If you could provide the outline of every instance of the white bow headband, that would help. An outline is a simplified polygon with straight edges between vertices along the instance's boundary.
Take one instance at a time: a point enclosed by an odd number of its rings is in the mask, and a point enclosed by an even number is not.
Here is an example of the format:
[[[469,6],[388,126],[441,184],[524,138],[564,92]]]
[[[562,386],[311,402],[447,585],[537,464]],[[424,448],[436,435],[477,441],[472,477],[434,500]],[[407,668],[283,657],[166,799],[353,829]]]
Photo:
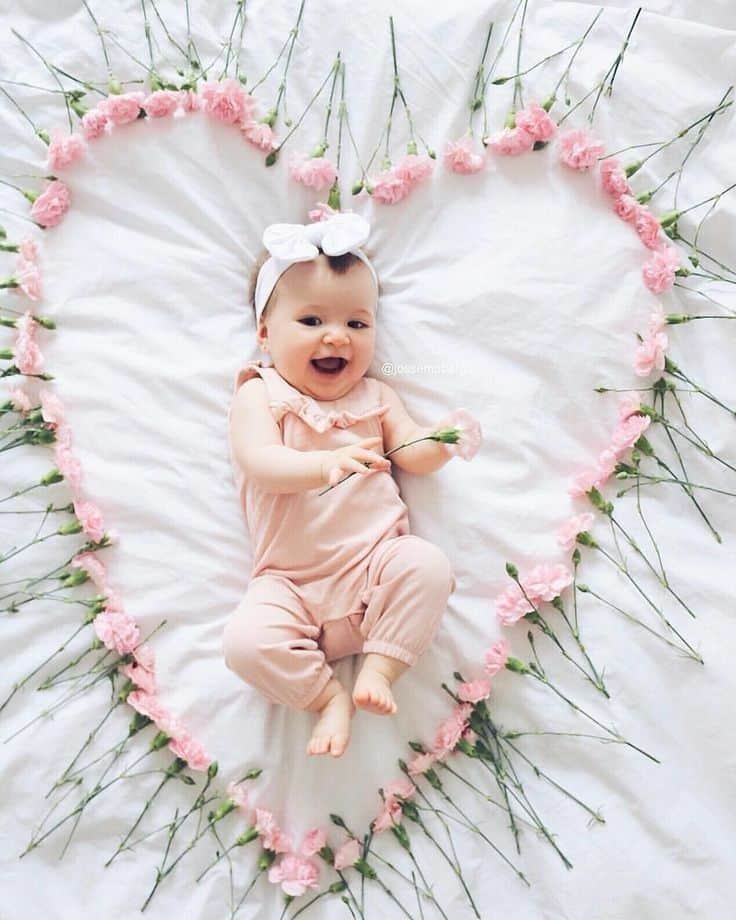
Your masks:
[[[369,238],[370,226],[367,220],[358,214],[350,212],[339,212],[326,219],[303,225],[283,223],[272,224],[265,229],[262,239],[264,245],[271,254],[258,273],[255,293],[256,323],[260,320],[264,308],[280,276],[294,263],[313,260],[319,255],[318,244],[326,255],[337,256],[351,251],[370,268],[378,292],[378,278],[370,260],[359,248]]]

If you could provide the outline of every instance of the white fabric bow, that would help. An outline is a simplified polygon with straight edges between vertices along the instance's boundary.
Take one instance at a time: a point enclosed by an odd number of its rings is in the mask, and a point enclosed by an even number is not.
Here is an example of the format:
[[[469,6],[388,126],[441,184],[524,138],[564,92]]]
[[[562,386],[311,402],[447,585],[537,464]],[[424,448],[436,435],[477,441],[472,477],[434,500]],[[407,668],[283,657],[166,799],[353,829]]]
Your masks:
[[[290,263],[314,259],[318,254],[317,245],[328,255],[342,255],[363,245],[368,239],[370,232],[370,225],[366,219],[355,213],[338,213],[326,219],[303,225],[284,223],[271,224],[263,233],[263,243],[273,257]]]

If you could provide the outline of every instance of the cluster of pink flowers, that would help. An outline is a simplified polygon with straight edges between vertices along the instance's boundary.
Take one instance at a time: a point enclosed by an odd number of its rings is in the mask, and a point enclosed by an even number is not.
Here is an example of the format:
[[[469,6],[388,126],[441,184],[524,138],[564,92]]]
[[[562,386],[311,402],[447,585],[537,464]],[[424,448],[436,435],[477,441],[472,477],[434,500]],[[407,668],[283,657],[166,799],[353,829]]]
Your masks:
[[[619,419],[612,433],[609,445],[599,453],[596,463],[576,476],[568,492],[572,497],[580,497],[593,488],[600,489],[612,474],[620,458],[632,448],[638,439],[649,426],[651,421],[648,415],[639,413],[640,403],[632,394],[620,401],[619,408]]]
[[[38,252],[36,244],[30,237],[26,237],[19,245],[19,250],[12,279],[19,286],[10,288],[11,291],[17,294],[21,292],[34,301],[41,299],[41,278],[38,263]]]
[[[395,204],[407,197],[413,188],[424,181],[434,172],[434,160],[426,154],[406,153],[400,162],[380,172],[375,176],[368,179],[367,190],[374,200],[384,204]]]
[[[495,153],[502,155],[516,155],[531,150],[537,142],[546,143],[557,133],[557,124],[542,106],[536,103],[531,103],[514,114],[514,127],[507,127],[489,136],[488,141],[488,147]]]
[[[204,748],[188,731],[179,719],[171,714],[161,701],[156,691],[149,692],[141,688],[130,692],[127,697],[127,701],[136,711],[150,719],[158,729],[169,737],[168,748],[177,757],[185,761],[192,770],[206,772],[213,761]],[[102,632],[121,630],[114,647],[120,652],[121,647],[128,646],[137,663],[136,676],[155,687],[155,676],[152,666],[152,655],[148,654],[139,656],[140,649],[133,648],[137,642],[137,628],[130,617],[126,628],[122,619],[127,616],[118,611],[111,611],[115,615],[119,614],[121,619],[114,625],[106,623]],[[96,629],[100,620],[108,611],[95,617],[94,624]],[[147,677],[141,676],[147,672]]]
[[[47,426],[54,431],[55,437],[53,449],[56,466],[67,481],[75,497],[80,492],[82,479],[82,470],[80,462],[72,450],[72,435],[71,428],[66,421],[64,408],[62,402],[58,396],[50,390],[41,389],[39,395],[42,417]],[[102,517],[95,506],[86,507],[82,508],[90,530],[96,532]],[[104,526],[102,531],[104,535]]]
[[[541,563],[532,568],[524,577],[519,579],[519,583],[514,582],[495,599],[495,608],[498,620],[504,626],[513,625],[526,614],[536,609],[540,603],[552,601],[572,582],[573,577],[571,571],[562,563],[551,564]]]

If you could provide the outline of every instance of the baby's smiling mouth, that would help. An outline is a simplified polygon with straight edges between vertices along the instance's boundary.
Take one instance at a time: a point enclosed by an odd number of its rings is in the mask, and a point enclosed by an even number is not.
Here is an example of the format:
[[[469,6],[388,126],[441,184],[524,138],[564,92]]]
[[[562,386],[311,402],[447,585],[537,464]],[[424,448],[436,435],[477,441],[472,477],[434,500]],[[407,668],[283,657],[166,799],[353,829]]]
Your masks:
[[[325,357],[318,359],[312,359],[310,363],[320,373],[328,375],[336,375],[340,373],[342,369],[347,365],[347,360],[341,357]]]

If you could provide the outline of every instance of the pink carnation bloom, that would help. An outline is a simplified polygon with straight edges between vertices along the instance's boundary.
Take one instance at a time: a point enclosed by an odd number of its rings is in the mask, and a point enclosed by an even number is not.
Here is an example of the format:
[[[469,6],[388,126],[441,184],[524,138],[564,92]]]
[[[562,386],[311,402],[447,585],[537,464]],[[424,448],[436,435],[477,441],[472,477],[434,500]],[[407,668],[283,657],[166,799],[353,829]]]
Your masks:
[[[143,107],[148,117],[157,118],[173,115],[176,110],[180,106],[181,102],[180,92],[171,90],[156,90],[146,97],[143,101]]]
[[[83,474],[81,464],[77,457],[74,455],[69,447],[62,443],[56,442],[53,447],[54,453],[54,462],[59,471],[70,486],[73,492],[79,493],[81,487]]]
[[[46,168],[52,172],[68,166],[82,158],[86,150],[86,144],[83,136],[76,133],[65,135],[62,131],[57,131],[52,134],[52,139],[47,152]]]
[[[337,176],[337,170],[334,164],[325,157],[307,157],[303,154],[294,153],[290,159],[288,168],[291,176],[295,181],[319,191],[329,188],[333,185]]]
[[[620,420],[613,432],[611,440],[611,449],[619,455],[632,448],[643,432],[647,430],[651,423],[650,417],[646,415],[631,415],[624,420]]]
[[[168,745],[169,750],[178,757],[186,761],[190,769],[197,771],[206,771],[212,762],[212,759],[207,753],[202,745],[192,736],[188,733],[183,733],[176,738],[171,740]]]
[[[369,182],[372,187],[371,194],[374,200],[386,204],[394,204],[399,202],[407,196],[411,188],[411,182],[403,178],[399,177],[393,169],[389,169],[380,173]]]
[[[479,678],[473,681],[462,683],[458,685],[457,692],[458,697],[464,702],[475,703],[487,698],[490,694],[491,690],[491,686],[490,681],[484,678]]]
[[[600,161],[599,166],[599,173],[603,189],[613,198],[617,198],[624,194],[632,196],[632,191],[625,173],[619,161],[614,157],[610,157]]]
[[[641,406],[640,397],[633,393],[629,393],[621,396],[618,406],[618,411],[619,419],[623,420],[640,411]]]
[[[40,389],[39,396],[43,420],[54,428],[65,422],[65,415],[63,403],[55,393],[47,389]]]
[[[661,304],[657,303],[653,309],[649,317],[647,329],[648,333],[653,334],[663,331],[667,324],[665,315]]]
[[[169,715],[169,713],[156,694],[142,689],[130,691],[126,699],[129,704],[139,713],[150,719],[159,727],[163,723]]]
[[[267,152],[271,152],[276,145],[275,135],[270,125],[264,122],[258,122],[252,119],[248,119],[242,126],[241,131],[242,135],[252,144],[258,148]]]
[[[414,758],[409,762],[407,768],[410,775],[415,776],[421,775],[431,768],[437,759],[436,755],[430,752],[416,754]]]
[[[640,205],[636,198],[628,194],[624,193],[616,199],[614,209],[617,215],[623,220],[627,222],[633,223],[640,207]]]
[[[179,93],[179,104],[183,113],[189,113],[201,110],[202,106],[202,100],[198,93],[191,90],[181,90]]]
[[[668,337],[663,331],[652,335],[647,335],[637,347],[634,360],[634,371],[639,376],[646,376],[656,369],[662,371],[665,366],[665,358],[664,353],[668,345]]]
[[[558,156],[561,162],[571,168],[583,170],[593,167],[605,149],[603,142],[599,140],[590,132],[586,129],[572,129],[559,135],[558,144]]]
[[[84,531],[94,542],[99,542],[105,534],[104,523],[101,511],[94,503],[88,501],[80,500],[74,502],[74,513],[82,525]]]
[[[34,202],[30,211],[32,218],[45,227],[51,227],[57,225],[62,219],[70,206],[71,196],[68,187],[60,180],[55,180],[50,182],[44,191]]]
[[[394,798],[387,798],[378,816],[373,822],[373,827],[374,833],[379,833],[389,829],[393,826],[401,823],[402,811],[399,801]]]
[[[681,266],[681,257],[676,247],[664,245],[661,249],[654,252],[643,266],[642,273],[646,286],[654,293],[659,294],[668,290],[673,286],[676,272]]]
[[[140,667],[153,674],[155,669],[155,655],[154,650],[149,646],[144,644],[139,646],[134,650],[133,655],[134,659]]]
[[[556,597],[572,582],[573,577],[571,571],[562,563],[552,565],[543,563],[537,565],[520,581],[526,592],[532,600],[552,601]]]
[[[663,238],[660,221],[646,206],[639,205],[634,218],[634,226],[639,237],[646,247],[650,249],[656,250],[662,247],[663,243]]]
[[[557,131],[557,124],[543,107],[536,103],[531,103],[515,113],[515,125],[531,136],[534,141],[549,141]]]
[[[71,565],[84,571],[96,586],[104,589],[107,585],[107,577],[105,565],[97,556],[94,552],[87,551],[75,555],[71,561]]]
[[[127,614],[121,611],[104,610],[95,617],[93,623],[96,634],[107,648],[116,650],[122,655],[130,653],[140,639],[139,629],[134,620]]]
[[[470,703],[460,703],[453,711],[450,716],[441,723],[437,731],[432,749],[438,759],[443,759],[454,750],[464,731],[473,708]]]
[[[447,417],[439,423],[439,430],[454,429],[458,430],[459,440],[455,443],[441,442],[448,453],[454,456],[459,456],[469,462],[476,454],[482,441],[482,432],[480,424],[466,408],[458,408]]]
[[[510,647],[507,639],[501,639],[486,650],[484,654],[484,670],[492,677],[504,669],[509,655]]]
[[[361,855],[361,847],[359,842],[356,838],[351,838],[341,845],[335,853],[334,862],[334,866],[335,870],[342,870],[354,865]]]
[[[261,835],[264,847],[274,852],[289,852],[292,848],[292,844],[291,840],[278,826],[272,813],[265,809],[256,809],[255,813],[256,817],[255,827],[258,833]]]
[[[41,286],[41,276],[37,265],[30,261],[21,257],[17,259],[13,277],[19,286],[18,288],[10,288],[15,293],[21,291],[32,300],[36,301],[40,299],[42,295]]]
[[[240,810],[246,813],[248,812],[248,796],[247,791],[243,785],[239,783],[231,782],[227,786],[226,791],[227,795],[236,805]]]
[[[290,853],[271,866],[268,872],[269,882],[280,884],[284,893],[293,897],[298,897],[309,889],[318,887],[319,868],[314,862]]]
[[[158,686],[155,676],[135,663],[131,663],[124,666],[122,670],[124,675],[130,679],[140,690],[150,694],[154,694],[158,692]]]
[[[560,527],[557,532],[558,543],[568,552],[572,552],[576,545],[576,540],[577,534],[588,530],[592,524],[595,516],[589,512],[585,512],[568,518]]]
[[[387,797],[404,799],[408,799],[416,792],[416,788],[412,782],[406,778],[401,778],[391,782],[385,787],[384,792]]]
[[[339,212],[334,209],[324,202],[318,202],[313,209],[309,210],[308,215],[310,221],[316,222],[329,219],[329,217]]]
[[[447,142],[443,152],[443,163],[448,170],[461,174],[470,174],[477,173],[485,167],[485,157],[481,154],[474,152],[472,137],[467,134],[454,142]]]
[[[524,616],[525,614],[534,610],[534,606],[524,597],[523,593],[515,582],[507,588],[496,598],[495,605],[495,609],[497,617],[500,623],[505,626],[511,626]]]
[[[397,177],[410,184],[415,184],[429,177],[432,173],[434,169],[434,160],[427,155],[406,154],[398,164],[394,168],[394,172]]]
[[[31,401],[25,391],[18,387],[14,387],[9,393],[9,398],[13,406],[16,411],[26,413],[30,411],[32,407]]]
[[[111,94],[102,102],[98,104],[98,109],[102,111],[113,125],[119,126],[134,121],[139,117],[145,97],[145,93],[141,91],[136,91],[120,94]]]
[[[568,490],[568,494],[574,497],[580,497],[584,495],[593,488],[599,489],[608,478],[609,474],[597,466],[588,468],[574,477],[573,484]]]
[[[202,101],[202,110],[226,124],[237,125],[243,124],[251,116],[254,105],[253,97],[245,93],[240,83],[232,77],[219,81],[209,81],[199,86],[199,94]]]
[[[82,117],[82,131],[86,140],[90,141],[98,138],[103,134],[107,133],[108,126],[113,124],[99,105],[97,107],[90,110]]]
[[[488,140],[488,145],[493,152],[503,155],[517,155],[528,151],[533,148],[535,141],[534,137],[521,127],[510,128],[506,127],[499,131],[492,134]]]
[[[307,833],[302,844],[301,851],[302,855],[307,856],[311,856],[317,853],[326,845],[327,839],[327,835],[324,829],[316,827]]]
[[[13,351],[14,355],[14,361],[21,373],[28,375],[33,375],[42,373],[44,362],[43,354],[37,344],[30,335],[22,335],[17,338]]]

